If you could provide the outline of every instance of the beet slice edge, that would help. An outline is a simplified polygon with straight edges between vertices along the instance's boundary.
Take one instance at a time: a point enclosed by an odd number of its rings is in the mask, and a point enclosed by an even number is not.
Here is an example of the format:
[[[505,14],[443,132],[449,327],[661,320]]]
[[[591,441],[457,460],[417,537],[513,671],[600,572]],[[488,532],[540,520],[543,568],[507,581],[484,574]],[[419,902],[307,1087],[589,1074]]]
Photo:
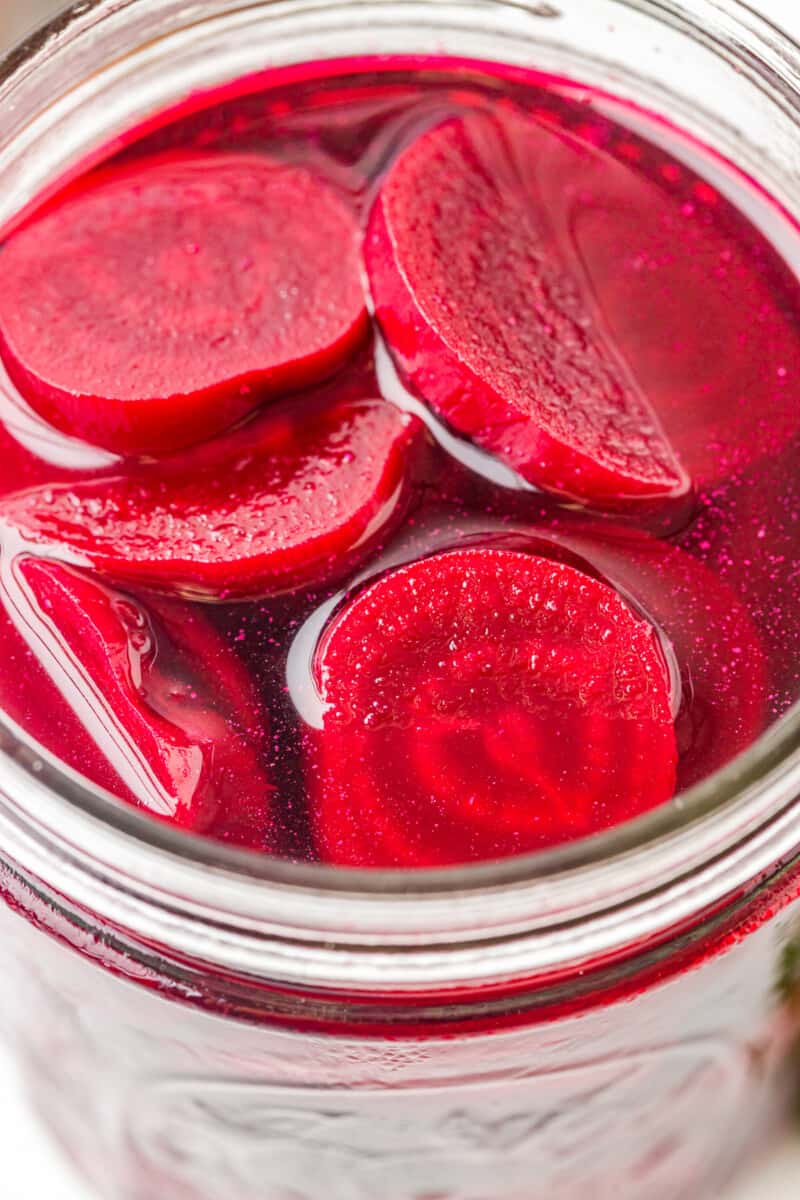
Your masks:
[[[321,406],[294,401],[260,415],[252,424],[207,447],[147,469],[108,478],[30,489],[2,499],[0,517],[34,552],[37,547],[91,567],[108,579],[202,600],[254,598],[323,582],[366,557],[402,514],[412,492],[413,467],[424,441],[423,423],[382,400],[368,399]]]
[[[10,237],[0,253],[4,284],[0,304],[0,350],[10,375],[33,408],[59,430],[122,455],[160,454],[199,442],[228,427],[269,396],[307,386],[329,374],[346,359],[367,330],[367,319],[360,276],[360,230],[345,200],[308,169],[253,154],[191,155],[183,152],[102,170]]]
[[[249,685],[244,668],[204,618],[177,601],[158,601],[150,612],[130,596],[109,589],[81,571],[53,561],[22,555],[6,564],[3,573],[5,613],[0,614],[0,643],[25,671],[25,680],[2,686],[2,702],[31,735],[81,773],[131,803],[182,828],[264,851],[274,843],[271,806],[273,788],[257,750],[266,736],[266,718]],[[38,706],[47,701],[47,721],[38,720]]]

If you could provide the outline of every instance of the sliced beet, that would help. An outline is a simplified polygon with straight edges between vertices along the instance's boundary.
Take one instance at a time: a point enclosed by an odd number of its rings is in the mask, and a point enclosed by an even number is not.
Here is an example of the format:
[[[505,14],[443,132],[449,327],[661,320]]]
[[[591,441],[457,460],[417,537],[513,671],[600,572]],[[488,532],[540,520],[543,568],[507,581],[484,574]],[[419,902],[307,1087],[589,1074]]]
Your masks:
[[[401,370],[432,407],[453,427],[502,459],[532,483],[570,498],[603,506],[684,497],[690,484],[653,410],[606,332],[573,244],[572,227],[590,190],[604,187],[605,175],[626,169],[562,130],[500,110],[451,119],[424,134],[399,156],[383,184],[371,216],[365,252],[377,317]]]
[[[207,622],[178,601],[157,601],[155,609],[147,612],[135,599],[104,587],[79,570],[51,561],[24,556],[11,560],[4,573],[5,612],[0,621],[0,640],[4,661],[16,664],[0,678],[0,705],[34,738],[92,781],[178,826],[255,848],[269,849],[275,836],[270,824],[272,787],[259,760],[258,747],[267,737],[266,720],[248,684],[244,668]]]
[[[100,480],[35,489],[17,493],[0,502],[0,520],[16,528],[26,542],[76,557],[109,578],[202,599],[243,598],[275,593],[328,579],[367,553],[401,512],[408,495],[408,468],[423,437],[422,422],[383,401],[371,399],[333,404],[324,408],[299,401],[271,410],[228,438],[152,468]]]
[[[65,702],[63,697],[6,612],[7,600],[0,610],[0,658],[3,668],[0,678],[0,709],[30,737],[68,766],[96,784],[129,803],[137,804],[137,797],[125,784],[90,736],[82,722]]]
[[[770,679],[764,642],[742,597],[747,595],[734,575],[730,583],[685,551],[639,530],[597,522],[565,520],[536,531],[535,539],[529,530],[522,539],[546,556],[568,554],[571,562],[596,573],[630,597],[664,635],[670,645],[681,688],[680,706],[676,716],[676,732],[680,754],[677,781],[679,791],[692,786],[732,760],[760,735],[769,724]]]
[[[609,587],[563,563],[516,551],[478,548],[448,552],[396,569],[370,585],[334,618],[319,644],[314,671],[324,710],[322,728],[305,731],[309,801],[320,857],[326,862],[363,867],[424,867],[507,856],[585,836],[628,819],[670,798],[675,784],[676,756],[669,674],[655,631]]]
[[[270,394],[311,384],[341,363],[364,333],[367,321],[360,277],[360,237],[355,217],[341,197],[309,170],[252,154],[204,155],[169,155],[101,172],[11,237],[1,252],[0,353],[25,398],[57,429],[125,455],[159,453],[196,443],[231,425]]]
[[[697,489],[730,477],[760,458],[771,459],[783,451],[800,426],[797,382],[800,377],[800,321],[796,277],[742,213],[725,203],[699,203],[687,186],[674,196],[641,173],[617,168],[604,189],[585,205],[571,233],[591,290],[602,309],[604,326],[627,361]]]

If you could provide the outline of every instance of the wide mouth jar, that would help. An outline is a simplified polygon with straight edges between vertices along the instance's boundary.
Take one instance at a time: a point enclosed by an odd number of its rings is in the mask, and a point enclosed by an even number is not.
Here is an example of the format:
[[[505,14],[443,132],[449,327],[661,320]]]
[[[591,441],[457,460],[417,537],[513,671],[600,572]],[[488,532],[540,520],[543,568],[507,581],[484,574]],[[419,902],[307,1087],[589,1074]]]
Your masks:
[[[9,720],[0,720],[0,853],[8,865],[74,912],[172,960],[200,964],[226,973],[339,995],[480,993],[521,981],[547,982],[634,954],[661,953],[671,940],[723,914],[794,860],[800,845],[800,708],[796,707],[729,766],[657,810],[615,830],[558,849],[475,867],[409,873],[336,869],[291,864],[210,844],[163,827],[90,788],[35,747]],[[203,0],[91,0],[79,3],[8,56],[0,80],[0,227],[7,228],[49,189],[125,140],[126,133],[179,104],[203,106],[203,93],[274,68],[376,55],[449,57],[528,68],[580,81],[671,122],[750,176],[795,221],[800,219],[795,147],[800,100],[800,51],[781,33],[737,0],[472,0],[458,4],[445,0]]]

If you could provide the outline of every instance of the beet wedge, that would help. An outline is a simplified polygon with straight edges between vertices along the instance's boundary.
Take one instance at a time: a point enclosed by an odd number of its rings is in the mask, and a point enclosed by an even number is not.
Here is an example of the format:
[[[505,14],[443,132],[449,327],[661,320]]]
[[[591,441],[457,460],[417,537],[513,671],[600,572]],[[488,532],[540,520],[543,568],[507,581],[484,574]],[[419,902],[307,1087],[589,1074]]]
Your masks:
[[[567,565],[517,551],[476,548],[446,552],[397,569],[368,586],[331,621],[318,646],[314,670],[324,712],[321,729],[306,729],[307,785],[318,850],[322,861],[357,867],[429,867],[503,857],[575,839],[622,822],[671,798],[675,786],[676,756],[669,671],[654,629],[609,587]]]
[[[46,748],[54,741],[62,758],[66,746],[68,764],[115,794],[180,827],[255,848],[269,849],[273,841],[271,802],[273,791],[257,752],[266,735],[265,717],[249,686],[244,668],[207,622],[180,603],[159,600],[149,612],[133,598],[108,589],[79,570],[51,561],[21,556],[6,562],[3,573],[4,612],[0,628],[0,646],[25,675],[0,680],[3,708]]]
[[[368,327],[360,275],[360,234],[354,214],[336,192],[308,170],[253,154],[181,155],[163,156],[100,172],[11,237],[0,253],[3,287],[0,296],[0,351],[11,376],[29,403],[55,428],[122,455],[160,454],[204,440],[237,421],[266,397],[305,386],[331,373],[350,353]]]
[[[324,406],[295,401],[259,416],[254,424],[197,451],[148,469],[93,481],[30,489],[0,501],[0,520],[13,527],[28,545],[73,558],[113,580],[200,599],[233,599],[258,597],[324,581],[367,554],[402,512],[410,493],[410,469],[424,436],[422,422],[381,400],[359,400]]]
[[[371,215],[364,251],[377,318],[400,370],[428,403],[453,428],[497,456],[533,484],[573,500],[608,507],[684,499],[691,485],[645,396],[606,333],[571,239],[587,191],[602,186],[609,171],[626,169],[566,133],[517,114],[495,110],[451,119],[422,135],[400,155],[385,179]]]

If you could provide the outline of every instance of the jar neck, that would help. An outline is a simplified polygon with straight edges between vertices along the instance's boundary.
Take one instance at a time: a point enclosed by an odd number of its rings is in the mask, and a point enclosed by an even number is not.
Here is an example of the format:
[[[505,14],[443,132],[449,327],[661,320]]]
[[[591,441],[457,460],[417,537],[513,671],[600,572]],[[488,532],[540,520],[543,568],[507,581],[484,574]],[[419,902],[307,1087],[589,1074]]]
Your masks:
[[[500,987],[524,979],[553,980],[597,962],[610,962],[672,938],[740,900],[798,851],[800,753],[787,759],[741,792],[739,801],[645,845],[631,846],[591,864],[568,866],[569,855],[586,847],[460,871],[413,874],[376,875],[276,862],[186,837],[120,807],[113,823],[99,795],[95,815],[50,790],[40,772],[30,772],[19,756],[0,755],[0,843],[3,859],[30,879],[54,888],[74,910],[176,960],[202,963],[222,972],[308,989],[365,993],[432,993]],[[615,832],[631,841],[637,832],[635,822]]]
[[[581,963],[580,968],[540,977],[527,975],[491,984],[484,982],[437,989],[398,990],[389,971],[380,991],[360,991],[351,986],[335,988],[289,986],[282,980],[237,975],[208,963],[175,958],[166,947],[145,945],[129,933],[98,922],[95,914],[81,913],[51,889],[0,864],[0,895],[16,912],[68,948],[83,955],[89,953],[95,965],[181,1003],[230,1019],[356,1037],[382,1035],[390,1028],[393,1036],[436,1037],[458,1033],[499,1032],[517,1025],[583,1016],[589,1009],[625,1001],[659,983],[697,967],[740,941],[743,928],[750,935],[796,900],[800,890],[800,857],[754,885],[751,890],[683,930],[674,930],[661,941],[629,947],[627,953],[613,960]]]

